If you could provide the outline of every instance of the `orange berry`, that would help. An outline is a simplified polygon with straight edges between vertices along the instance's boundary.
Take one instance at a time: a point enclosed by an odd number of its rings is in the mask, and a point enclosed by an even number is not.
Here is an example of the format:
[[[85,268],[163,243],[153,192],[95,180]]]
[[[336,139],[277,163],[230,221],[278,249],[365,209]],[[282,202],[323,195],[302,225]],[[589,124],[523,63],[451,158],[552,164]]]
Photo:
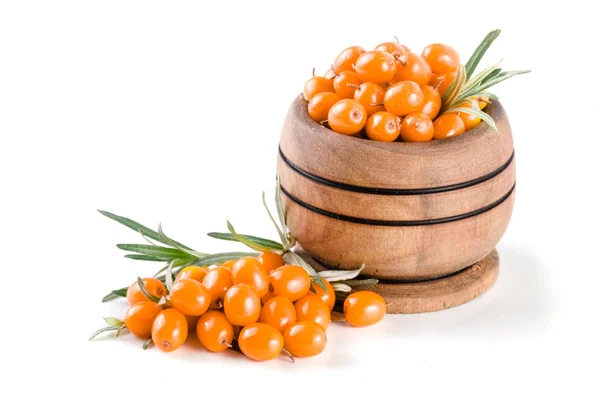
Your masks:
[[[333,70],[336,74],[340,74],[346,71],[354,71],[354,65],[359,57],[364,53],[365,53],[365,49],[359,46],[353,46],[347,48],[340,53],[336,58],[333,65]]]
[[[243,328],[239,335],[238,342],[241,350],[247,357],[256,361],[264,361],[273,359],[279,356],[283,348],[284,341],[281,333],[273,327],[262,323],[253,323]]]
[[[300,321],[288,327],[284,333],[284,342],[286,350],[295,356],[300,357],[308,357],[320,354],[325,348],[327,342],[326,333],[322,326],[312,321]]]
[[[318,93],[327,92],[333,92],[334,89],[332,80],[321,76],[314,76],[305,83],[303,95],[304,94],[304,99],[308,101]]]
[[[225,296],[224,301],[224,311],[227,318],[233,325],[244,326],[251,324],[257,321],[259,317],[261,309],[261,305],[260,298],[255,290],[244,284],[239,284],[230,287]]]
[[[421,142],[432,141],[434,134],[434,128],[432,120],[425,114],[416,112],[407,115],[402,122],[401,139],[406,142]]]
[[[255,290],[260,298],[267,294],[269,288],[268,277],[263,266],[258,259],[251,257],[243,257],[234,264],[232,271],[233,280],[234,284],[246,284]]]
[[[421,110],[424,104],[424,93],[420,86],[416,83],[411,81],[403,81],[392,85],[386,92],[384,99],[385,110],[401,117],[413,112]]]
[[[230,271],[232,270],[233,266],[237,260],[230,260],[220,265],[221,267],[225,268]]]
[[[327,305],[330,311],[334,309],[336,297],[334,289],[328,281],[322,278],[322,280],[327,290],[324,290],[319,284],[314,284],[313,287],[316,291],[316,293],[310,290],[308,291],[306,295],[311,296],[316,296],[323,300]]]
[[[130,307],[125,315],[124,322],[127,329],[138,338],[147,339],[151,337],[152,328],[153,322],[156,317],[163,309],[161,306],[154,302],[150,301],[142,301]]]
[[[380,86],[374,83],[370,82],[365,82],[360,85],[354,94],[354,99],[362,104],[365,108],[368,116],[380,111],[384,111],[383,101],[385,94],[385,90]]]
[[[275,296],[282,296],[287,298],[293,302],[306,295],[310,288],[311,282],[310,277],[304,268],[294,265],[288,265],[277,268],[269,276],[270,290]]]
[[[142,280],[148,292],[160,298],[166,295],[167,291],[163,283],[159,280],[155,278],[143,278]],[[128,288],[127,292],[126,297],[130,305],[133,305],[143,301],[148,301],[141,291],[137,282],[135,282]]]
[[[455,72],[449,73],[433,76],[429,84],[432,86],[443,96],[447,90],[454,81],[456,77],[456,73]]]
[[[265,271],[268,275],[275,269],[281,266],[285,265],[285,261],[281,255],[275,252],[271,251],[267,251],[259,255],[258,259],[261,263]],[[323,120],[328,119],[326,114]]]
[[[401,122],[400,118],[393,114],[386,111],[382,111],[371,115],[367,121],[366,128],[366,133],[369,139],[378,141],[391,142],[397,139],[400,134],[401,128]]]
[[[190,315],[197,316],[201,315],[207,311],[211,303],[211,295],[208,289],[203,285],[192,279],[181,279],[178,281],[173,283],[170,293],[170,301],[175,309],[186,315]]]
[[[232,343],[234,335],[234,328],[223,313],[215,310],[210,310],[201,316],[197,323],[196,329],[196,333],[203,346],[208,350],[214,352],[221,352],[229,348]]]
[[[296,322],[296,311],[293,303],[287,298],[279,296],[276,296],[269,299],[263,306],[260,313],[259,322],[267,324],[277,329],[283,333],[288,326]]]
[[[184,314],[188,327],[188,331],[191,332],[195,330],[197,325],[198,319],[199,321],[200,316],[188,315]]]
[[[189,266],[182,269],[177,275],[175,281],[185,278],[194,280],[202,284],[202,282],[207,273],[207,268],[196,266]]]
[[[450,113],[439,116],[433,123],[434,127],[434,139],[443,139],[448,138],[459,135],[465,132],[465,126],[463,121],[458,115]]]
[[[385,42],[380,44],[373,50],[379,51],[383,51],[388,53],[395,57],[399,57],[401,55],[405,54],[406,52],[402,45],[396,42]]]
[[[344,302],[344,315],[347,322],[351,325],[357,327],[372,325],[380,321],[385,316],[386,310],[386,304],[384,299],[377,293],[369,291],[358,291],[360,292],[355,292],[348,296]]]
[[[330,79],[334,79],[336,75],[335,71],[331,68],[327,70],[327,71],[324,75],[325,78]]]
[[[371,82],[383,84],[392,80],[396,71],[396,62],[394,56],[384,51],[370,51],[361,55],[356,61],[355,68],[356,73],[361,80]]]
[[[425,85],[431,80],[431,68],[421,56],[413,53],[407,53],[399,56],[394,77],[397,82],[406,81],[411,81],[415,82],[419,85]]]
[[[362,104],[355,100],[348,99],[344,99],[337,102],[330,110],[328,114],[328,123],[332,130],[341,134],[350,135],[357,133],[363,129],[366,123],[367,117],[367,113],[365,108]]]
[[[316,95],[309,101],[308,106],[308,112],[312,119],[318,122],[322,122],[327,120],[329,111],[333,105],[342,99],[342,97],[335,93],[329,92],[324,92]]]
[[[427,46],[422,52],[422,56],[429,65],[433,73],[437,75],[452,72],[456,72],[460,63],[460,57],[457,51],[451,47],[447,45],[439,43],[435,43]]]
[[[154,320],[152,327],[152,339],[155,345],[161,350],[165,352],[169,352],[177,349],[182,346],[188,336],[188,328],[185,316],[180,312],[173,308],[169,308],[160,312]]]
[[[295,303],[296,317],[297,321],[312,321],[323,327],[323,329],[327,329],[331,321],[331,313],[326,303],[318,297],[314,296],[305,295]]]
[[[433,120],[438,114],[441,108],[441,96],[439,92],[433,87],[428,85],[423,85],[422,89],[424,93],[424,106],[420,112],[426,115]]]
[[[342,98],[353,99],[355,92],[359,86],[363,82],[354,71],[347,71],[341,73],[335,77],[333,83],[335,92]]]
[[[465,131],[467,131],[477,126],[481,121],[481,119],[475,115],[464,112],[459,112],[455,114],[457,114],[464,123]],[[458,107],[464,108],[468,108],[473,109],[475,105],[472,101],[467,101],[462,104]],[[478,109],[480,106],[478,102],[477,107]]]
[[[225,295],[228,290],[233,284],[233,278],[231,272],[223,266],[220,266],[208,271],[202,283],[210,293],[211,299],[211,307],[218,307],[222,306]]]

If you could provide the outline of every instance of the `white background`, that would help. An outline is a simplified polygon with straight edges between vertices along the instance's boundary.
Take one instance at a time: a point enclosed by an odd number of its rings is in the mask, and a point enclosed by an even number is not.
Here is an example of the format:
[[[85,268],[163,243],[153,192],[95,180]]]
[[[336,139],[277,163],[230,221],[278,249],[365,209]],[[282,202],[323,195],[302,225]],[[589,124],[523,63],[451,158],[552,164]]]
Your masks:
[[[598,26],[595,13],[580,2],[466,1],[390,2],[370,1],[188,2],[128,1],[0,1],[0,168],[3,305],[0,321],[0,397],[8,399],[60,397],[70,399],[215,397],[340,398],[527,398],[558,394],[580,399],[597,398],[598,320],[598,186],[600,131],[598,127]],[[433,314],[387,316],[380,325],[359,330],[337,324],[328,330],[329,344],[323,355],[291,364],[283,359],[259,364],[234,354],[208,354],[196,342],[172,354],[140,350],[141,343],[130,337],[87,342],[90,333],[103,325],[102,315],[122,316],[126,308],[123,301],[103,305],[100,300],[108,290],[127,285],[138,275],[151,274],[157,266],[124,259],[114,244],[140,241],[136,234],[96,213],[99,207],[155,227],[161,220],[168,234],[202,251],[215,252],[234,248],[205,237],[205,232],[224,229],[228,218],[243,232],[275,237],[260,204],[261,191],[273,192],[278,138],[285,112],[315,66],[322,74],[340,50],[355,43],[368,48],[397,37],[417,52],[429,42],[451,43],[466,59],[486,33],[496,27],[504,30],[483,62],[488,65],[503,57],[505,69],[533,69],[533,73],[501,84],[497,89],[513,125],[518,163],[518,191],[513,220],[499,247],[502,265],[499,280],[492,290],[467,305]]]

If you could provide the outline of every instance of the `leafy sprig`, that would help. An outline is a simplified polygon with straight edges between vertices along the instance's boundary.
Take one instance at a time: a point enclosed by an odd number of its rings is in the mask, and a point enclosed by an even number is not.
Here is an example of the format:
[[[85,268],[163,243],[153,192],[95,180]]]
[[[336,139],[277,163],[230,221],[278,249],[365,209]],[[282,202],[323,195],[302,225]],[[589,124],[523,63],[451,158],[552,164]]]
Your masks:
[[[458,113],[462,112],[476,116],[485,122],[497,132],[498,131],[494,121],[488,114],[480,110],[478,106],[470,108],[464,107],[463,104],[474,99],[481,97],[485,97],[497,100],[497,96],[486,91],[491,87],[501,82],[514,76],[531,72],[528,70],[504,71],[499,67],[499,62],[485,69],[474,76],[473,75],[482,58],[496,38],[499,36],[501,31],[498,29],[489,33],[478,46],[468,61],[464,66],[460,65],[457,71],[455,79],[442,96],[442,102],[441,113]]]

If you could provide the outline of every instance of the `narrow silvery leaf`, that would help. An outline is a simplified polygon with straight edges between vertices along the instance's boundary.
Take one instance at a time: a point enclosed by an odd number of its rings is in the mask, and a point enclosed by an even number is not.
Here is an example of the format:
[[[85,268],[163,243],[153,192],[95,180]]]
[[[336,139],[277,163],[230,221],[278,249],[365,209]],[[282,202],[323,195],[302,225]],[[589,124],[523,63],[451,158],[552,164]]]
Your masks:
[[[160,298],[148,292],[143,281],[140,277],[137,277],[137,282],[141,292],[147,300],[157,303],[160,301]]]
[[[144,341],[143,347],[142,345],[143,350],[147,350],[153,343],[153,342],[152,338],[149,338],[145,343]]]
[[[252,240],[243,237],[237,233],[232,225],[229,221],[227,221],[227,225],[228,229],[235,239],[250,248],[257,251],[262,252],[268,251],[271,249],[270,248],[263,246]]]
[[[495,39],[500,35],[501,31],[498,29],[492,31],[487,35],[476,49],[473,54],[468,61],[465,66],[467,80],[473,73],[477,67],[480,61]]]
[[[335,282],[331,284],[331,285],[335,292],[344,292],[348,293],[352,291],[352,289],[351,287],[347,285],[342,283]]]
[[[168,264],[165,277],[165,285],[169,293],[173,284],[173,264],[175,260],[174,260]]]
[[[116,331],[120,328],[119,327],[113,326],[109,326],[100,329],[96,331],[90,336],[88,340],[92,340],[93,339],[100,334],[104,332]]]
[[[202,257],[208,255],[205,253],[201,253],[196,251],[179,245],[179,243],[168,237],[164,232],[162,228],[162,224],[159,223],[158,230],[159,237],[161,238],[161,242],[173,247],[179,250],[184,253],[188,254],[193,257]]]
[[[263,238],[250,235],[238,234],[240,236],[245,239],[246,239],[266,248],[269,248],[273,250],[280,250],[280,251],[284,249],[283,245],[275,241]],[[229,233],[213,232],[206,234],[210,237],[221,240],[239,242],[237,238],[233,234]]]
[[[152,256],[141,254],[126,254],[124,257],[135,260],[150,261],[154,261],[152,262],[159,261],[167,261],[171,259],[173,257],[169,256],[170,257],[162,256]]]
[[[217,253],[193,260],[183,265],[183,267],[194,265],[206,265],[217,264],[219,265],[225,262],[232,260],[236,260],[243,257],[256,257],[260,254],[251,252],[228,252],[224,253]]]
[[[328,270],[317,273],[323,278],[330,282],[350,280],[358,276],[365,268],[365,263],[360,268],[355,270]]]
[[[281,226],[283,232],[286,240],[283,244],[288,245],[287,238],[287,225],[285,215],[283,209],[281,196],[281,192],[280,179],[277,175],[276,184],[276,192],[275,197],[276,207]]]
[[[104,317],[104,319],[109,326],[118,327],[120,327],[125,323],[121,320],[113,317]]]
[[[497,133],[499,133],[495,124],[494,120],[486,113],[485,112],[478,109],[468,108],[455,108],[450,111],[453,113],[458,113],[462,112],[476,116],[480,118],[484,121]]]
[[[266,202],[266,198],[264,190],[262,193],[262,199],[263,205],[271,221],[275,227],[277,231],[280,238],[281,242],[285,244],[287,239],[282,229],[279,225],[275,220]]]
[[[119,298],[126,297],[127,289],[129,288],[125,287],[123,288],[111,291],[111,293],[107,294],[102,300],[102,302],[106,302]]]
[[[170,259],[181,258],[185,258],[189,256],[180,250],[167,247],[157,246],[142,244],[117,244],[117,247],[122,250],[135,252],[149,256],[160,258],[170,257]]]

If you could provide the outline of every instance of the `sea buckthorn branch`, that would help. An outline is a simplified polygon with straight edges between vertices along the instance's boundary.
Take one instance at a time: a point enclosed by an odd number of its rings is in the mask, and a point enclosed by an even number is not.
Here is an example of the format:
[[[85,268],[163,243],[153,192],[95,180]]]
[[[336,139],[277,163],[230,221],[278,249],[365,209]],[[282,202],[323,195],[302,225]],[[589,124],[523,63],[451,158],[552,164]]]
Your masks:
[[[528,70],[503,71],[499,66],[499,62],[485,69],[474,76],[472,76],[479,63],[493,42],[500,34],[501,30],[494,30],[487,35],[476,49],[473,54],[465,65],[459,67],[456,73],[456,77],[453,82],[444,93],[442,97],[442,101],[441,114],[454,113],[464,113],[476,116],[485,122],[498,133],[494,120],[486,113],[482,111],[477,107],[468,108],[462,106],[468,101],[482,97],[490,98],[495,100],[499,98],[486,90],[501,82],[514,76],[532,72]]]

